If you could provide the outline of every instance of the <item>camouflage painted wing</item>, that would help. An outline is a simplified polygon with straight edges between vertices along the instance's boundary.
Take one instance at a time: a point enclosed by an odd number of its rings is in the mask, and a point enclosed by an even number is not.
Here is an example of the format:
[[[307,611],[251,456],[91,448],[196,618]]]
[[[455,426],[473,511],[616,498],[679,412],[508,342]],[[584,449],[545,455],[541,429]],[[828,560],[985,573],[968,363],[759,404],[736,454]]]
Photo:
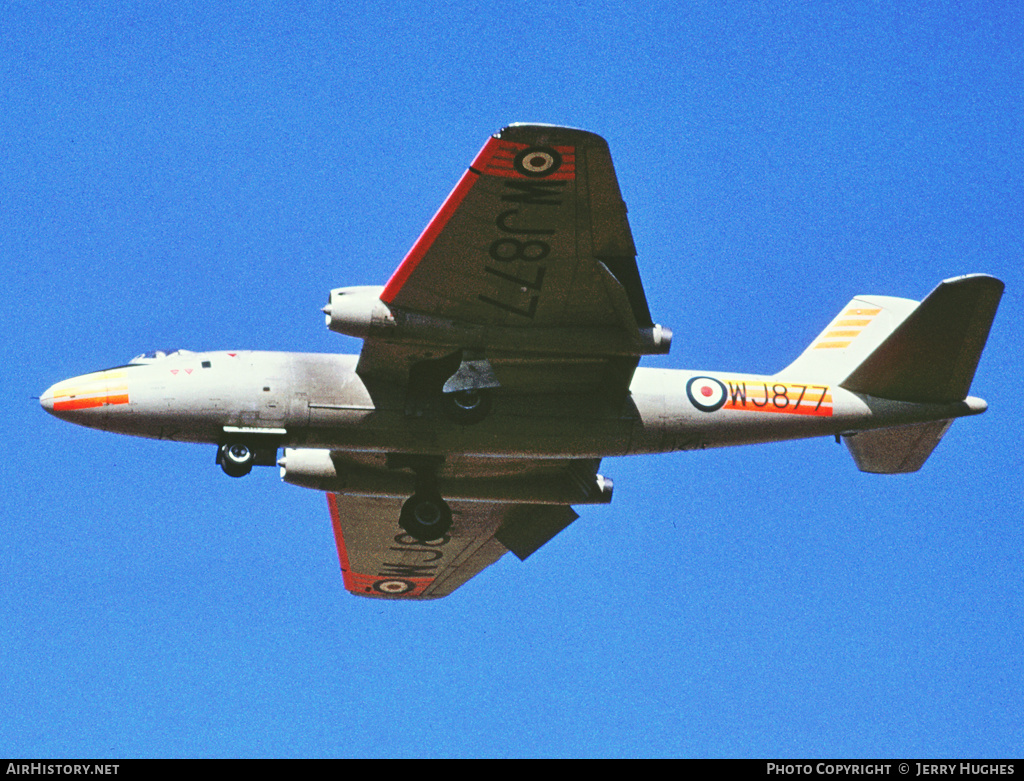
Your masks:
[[[385,287],[380,299],[391,305],[473,323],[520,326],[601,326],[623,320],[622,326],[650,327],[652,322],[635,263],[636,252],[606,141],[590,132],[552,126],[512,125],[490,138]],[[629,312],[618,311],[620,292],[608,290],[620,286],[629,304]]]
[[[464,457],[446,466],[438,484],[452,509],[452,528],[440,539],[424,542],[411,537],[397,523],[408,491],[397,485],[394,490],[380,491],[376,479],[385,475],[367,462],[374,456],[343,454],[351,462],[341,470],[349,471],[347,493],[327,493],[328,502],[345,588],[355,595],[383,598],[428,599],[446,596],[509,551],[524,560],[578,517],[568,503],[604,503],[611,499],[611,483],[596,474],[598,460],[559,461],[476,459]]]
[[[606,141],[595,134],[575,129],[540,125],[511,125],[490,138],[381,292],[380,299],[392,311],[393,337],[383,331],[368,335],[359,361],[359,374],[404,382],[414,362],[459,350],[487,356],[503,388],[529,389],[535,377],[559,373],[564,389],[585,391],[609,382],[625,390],[640,355],[667,351],[671,334],[653,324],[635,260],[636,252]],[[402,326],[414,322],[424,325],[413,340]]]

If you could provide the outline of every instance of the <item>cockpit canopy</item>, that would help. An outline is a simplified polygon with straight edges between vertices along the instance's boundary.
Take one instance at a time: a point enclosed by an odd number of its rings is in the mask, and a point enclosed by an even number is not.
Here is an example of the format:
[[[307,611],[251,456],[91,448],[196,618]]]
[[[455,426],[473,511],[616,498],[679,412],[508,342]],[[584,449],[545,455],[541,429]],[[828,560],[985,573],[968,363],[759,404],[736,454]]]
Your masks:
[[[160,349],[149,351],[136,356],[129,361],[129,365],[148,364],[168,357],[191,354],[193,351],[182,349]]]

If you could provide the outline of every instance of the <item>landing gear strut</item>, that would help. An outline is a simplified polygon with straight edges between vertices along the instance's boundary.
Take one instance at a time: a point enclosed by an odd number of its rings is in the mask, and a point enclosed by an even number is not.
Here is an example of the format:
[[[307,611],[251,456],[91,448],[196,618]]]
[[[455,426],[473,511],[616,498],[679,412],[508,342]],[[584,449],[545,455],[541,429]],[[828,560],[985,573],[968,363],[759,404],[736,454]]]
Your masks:
[[[388,454],[388,467],[394,469],[411,469],[416,475],[414,494],[403,504],[399,519],[399,526],[417,541],[429,542],[443,538],[451,528],[453,515],[451,509],[437,490],[437,475],[443,464],[443,457],[399,454]]]

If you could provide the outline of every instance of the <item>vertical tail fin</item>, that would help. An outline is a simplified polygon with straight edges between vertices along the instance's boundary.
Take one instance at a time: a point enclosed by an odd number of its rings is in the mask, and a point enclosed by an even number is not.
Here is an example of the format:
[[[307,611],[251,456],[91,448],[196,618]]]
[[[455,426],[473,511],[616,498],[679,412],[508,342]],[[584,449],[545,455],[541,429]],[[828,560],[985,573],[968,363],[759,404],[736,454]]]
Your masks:
[[[916,403],[951,403],[966,399],[1004,288],[1003,282],[988,275],[975,274],[942,281],[920,304],[906,299],[872,296],[856,296],[794,363],[778,374],[796,374],[877,398]],[[918,471],[951,425],[952,420],[942,420],[890,428],[844,434],[844,440],[861,471],[889,474]]]
[[[918,306],[918,302],[908,299],[883,296],[862,296],[854,297],[812,342],[797,359],[777,375],[781,377],[792,375],[830,383],[838,383],[871,354]]]
[[[881,344],[839,384],[846,389],[882,398],[921,403],[942,403],[959,401],[966,398],[1005,285],[993,277],[979,274],[954,278],[940,283],[886,340]]]

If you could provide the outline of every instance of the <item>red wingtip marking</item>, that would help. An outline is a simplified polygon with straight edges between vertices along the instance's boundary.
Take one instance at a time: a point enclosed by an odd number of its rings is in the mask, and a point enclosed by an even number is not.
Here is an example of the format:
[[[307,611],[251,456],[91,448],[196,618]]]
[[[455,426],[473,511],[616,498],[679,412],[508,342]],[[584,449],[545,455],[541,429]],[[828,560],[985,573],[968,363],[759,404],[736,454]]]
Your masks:
[[[393,578],[393,577],[352,572],[341,525],[336,495],[332,493],[327,493],[327,500],[345,587],[350,592],[363,594],[373,592],[376,585],[382,581],[391,580],[407,581],[413,583],[413,588],[406,592],[394,594],[390,596],[416,597],[422,594],[433,581],[433,577],[428,578],[406,577]]]
[[[485,167],[498,149],[498,141],[492,137],[479,152],[468,170],[464,174],[391,277],[379,298],[389,305],[453,215],[476,181],[481,170]]]
[[[514,163],[517,153],[529,148],[529,144],[506,141],[501,141],[496,144],[493,153],[477,168],[484,174],[508,178],[527,180],[531,178],[516,170]],[[572,146],[557,146],[553,148],[562,156],[561,165],[558,170],[544,177],[546,181],[575,179],[576,149]],[[478,167],[475,161],[474,167]]]

